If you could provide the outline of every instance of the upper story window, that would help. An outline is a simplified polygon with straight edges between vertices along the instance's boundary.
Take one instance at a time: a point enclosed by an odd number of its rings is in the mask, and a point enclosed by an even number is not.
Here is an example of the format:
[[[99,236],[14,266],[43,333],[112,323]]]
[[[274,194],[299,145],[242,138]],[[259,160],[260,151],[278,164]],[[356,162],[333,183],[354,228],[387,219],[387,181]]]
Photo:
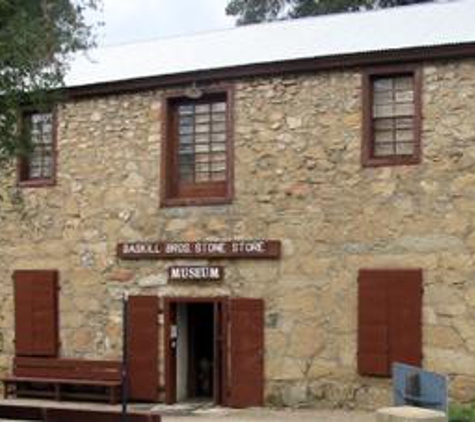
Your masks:
[[[164,181],[162,203],[167,206],[176,205],[194,205],[220,203],[225,203],[231,201],[232,183],[232,164],[231,160],[232,148],[231,110],[230,91],[207,93],[198,99],[193,99],[182,97],[168,99],[166,108],[167,118],[167,126],[165,133],[163,155],[164,159],[163,164],[164,172],[162,176]]]
[[[395,68],[370,71],[364,75],[363,91],[364,99],[364,126],[363,149],[363,165],[370,166],[385,165],[416,164],[420,162],[421,146],[421,82],[420,71],[414,68],[407,68],[395,67]]]
[[[55,137],[54,116],[53,112],[26,112],[22,114],[21,128],[29,145],[29,152],[26,156],[19,158],[19,170],[18,172],[20,185],[29,186],[41,186],[54,184],[55,178]]]

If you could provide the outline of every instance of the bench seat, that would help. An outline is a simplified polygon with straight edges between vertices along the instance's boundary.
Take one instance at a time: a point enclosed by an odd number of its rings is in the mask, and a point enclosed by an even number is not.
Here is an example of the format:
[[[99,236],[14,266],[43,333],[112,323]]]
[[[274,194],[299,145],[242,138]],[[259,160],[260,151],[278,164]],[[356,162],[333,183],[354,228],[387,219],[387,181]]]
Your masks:
[[[116,404],[119,400],[121,389],[121,363],[114,361],[100,361],[76,359],[36,358],[18,358],[14,359],[14,368],[13,375],[2,379],[4,386],[4,394],[5,398],[11,395],[19,397],[45,397],[60,400],[67,398],[74,399],[102,400],[106,397],[111,404]]]

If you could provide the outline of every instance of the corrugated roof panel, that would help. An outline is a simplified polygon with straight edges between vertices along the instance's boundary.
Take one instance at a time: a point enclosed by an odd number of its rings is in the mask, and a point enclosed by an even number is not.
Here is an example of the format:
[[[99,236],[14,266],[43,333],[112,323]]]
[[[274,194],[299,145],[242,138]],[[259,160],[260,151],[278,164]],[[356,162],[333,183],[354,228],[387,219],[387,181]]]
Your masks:
[[[404,49],[409,48],[475,42],[475,0],[462,0],[431,4],[408,6],[371,12],[349,13],[246,26],[220,31],[97,49],[77,56],[73,61],[65,83],[70,87],[155,76],[160,76],[190,72],[298,59],[322,58],[347,54]]]

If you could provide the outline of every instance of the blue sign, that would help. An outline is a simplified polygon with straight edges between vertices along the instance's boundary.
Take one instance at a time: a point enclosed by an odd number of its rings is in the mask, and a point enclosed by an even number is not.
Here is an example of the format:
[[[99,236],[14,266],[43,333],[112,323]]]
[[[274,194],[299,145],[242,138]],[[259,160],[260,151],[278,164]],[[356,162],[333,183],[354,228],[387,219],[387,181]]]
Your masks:
[[[392,369],[394,404],[397,406],[413,406],[442,411],[447,413],[448,409],[448,381],[446,376],[424,370],[418,367],[400,363],[393,363]]]

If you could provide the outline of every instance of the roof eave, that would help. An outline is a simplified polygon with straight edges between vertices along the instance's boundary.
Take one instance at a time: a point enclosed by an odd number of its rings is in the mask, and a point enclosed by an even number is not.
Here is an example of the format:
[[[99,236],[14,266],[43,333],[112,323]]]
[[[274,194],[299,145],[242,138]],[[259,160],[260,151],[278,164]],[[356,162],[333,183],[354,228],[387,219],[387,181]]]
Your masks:
[[[475,42],[438,45],[379,51],[364,52],[321,57],[261,63],[172,74],[137,78],[86,85],[66,88],[66,93],[69,98],[75,98],[137,92],[147,90],[184,85],[194,82],[199,83],[206,83],[226,81],[251,77],[273,76],[313,72],[318,70],[341,69],[354,67],[379,65],[449,59],[457,59],[470,57],[475,58]]]

